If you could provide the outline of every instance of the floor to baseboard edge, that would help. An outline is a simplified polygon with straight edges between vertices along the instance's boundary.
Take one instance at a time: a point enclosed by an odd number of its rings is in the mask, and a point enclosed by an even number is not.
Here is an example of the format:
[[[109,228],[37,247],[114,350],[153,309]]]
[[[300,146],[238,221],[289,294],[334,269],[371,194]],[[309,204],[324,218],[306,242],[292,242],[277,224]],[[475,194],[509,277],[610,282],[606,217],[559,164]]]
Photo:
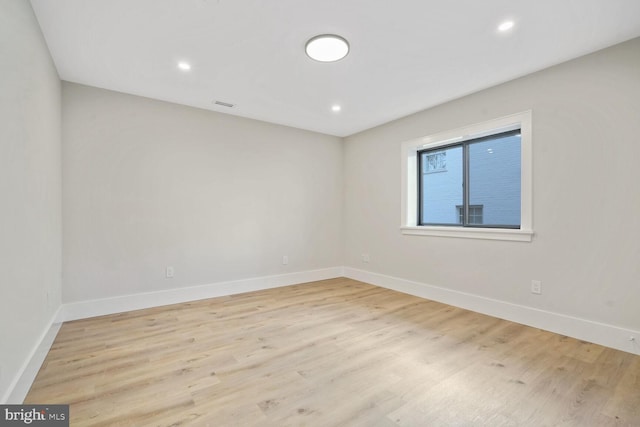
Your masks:
[[[345,277],[393,290],[428,299],[526,325],[627,352],[640,355],[639,331],[624,328],[594,321],[507,302],[395,277],[344,266]]]
[[[342,277],[348,278],[500,318],[635,354],[640,355],[640,344],[629,337],[640,337],[640,332],[602,323],[506,302],[395,277],[348,267],[332,267],[322,269],[246,279],[196,286],[62,304],[39,339],[31,354],[0,401],[6,403],[22,403],[28,392],[63,322],[141,309],[261,290]]]
[[[48,326],[39,338],[36,345],[0,401],[4,403],[19,404],[23,402],[38,372],[48,353],[63,322],[135,310],[242,293],[323,280],[343,277],[343,267],[332,267],[322,269],[303,271],[279,275],[267,276],[159,291],[62,304],[49,322]]]
[[[37,340],[31,352],[20,369],[15,375],[11,384],[0,401],[6,404],[21,404],[24,400],[44,361],[56,337],[62,323],[56,322],[62,307],[59,307],[50,320]]]
[[[343,267],[331,267],[322,269],[302,271],[285,274],[259,277],[194,286],[112,297],[85,301],[64,303],[57,320],[61,322],[81,319],[136,310],[199,300],[285,286],[334,278],[343,277]]]

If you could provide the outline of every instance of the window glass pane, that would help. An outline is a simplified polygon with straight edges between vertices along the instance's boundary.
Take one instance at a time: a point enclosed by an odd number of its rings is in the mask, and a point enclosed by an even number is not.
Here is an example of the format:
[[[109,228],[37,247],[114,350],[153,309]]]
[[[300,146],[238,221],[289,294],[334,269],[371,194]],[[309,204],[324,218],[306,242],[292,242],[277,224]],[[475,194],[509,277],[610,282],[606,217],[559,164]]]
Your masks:
[[[469,206],[469,218],[468,222],[470,225],[479,224],[483,224],[483,206]]]
[[[456,207],[463,204],[463,171],[462,146],[425,152],[421,153],[421,183],[422,189],[421,224],[459,224],[459,211]]]
[[[520,226],[521,186],[521,172],[520,135],[510,135],[469,144],[469,205],[482,205],[481,212],[469,221],[475,220],[477,224],[501,226]]]

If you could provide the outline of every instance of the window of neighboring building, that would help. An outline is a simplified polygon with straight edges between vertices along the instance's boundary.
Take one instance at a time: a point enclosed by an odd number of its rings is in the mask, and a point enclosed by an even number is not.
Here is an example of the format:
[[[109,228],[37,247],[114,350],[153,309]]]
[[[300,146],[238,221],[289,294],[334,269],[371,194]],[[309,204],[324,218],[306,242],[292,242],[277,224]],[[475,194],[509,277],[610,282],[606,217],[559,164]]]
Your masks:
[[[445,172],[446,170],[446,151],[442,151],[438,152],[430,153],[425,156],[424,160],[422,161],[424,173]]]
[[[469,209],[468,218],[468,224],[483,224],[483,205],[470,205],[468,209]],[[460,205],[456,206],[458,219],[458,224],[464,224],[464,207]]]
[[[529,111],[406,142],[402,146],[402,234],[528,241],[532,239],[532,171],[531,112]]]

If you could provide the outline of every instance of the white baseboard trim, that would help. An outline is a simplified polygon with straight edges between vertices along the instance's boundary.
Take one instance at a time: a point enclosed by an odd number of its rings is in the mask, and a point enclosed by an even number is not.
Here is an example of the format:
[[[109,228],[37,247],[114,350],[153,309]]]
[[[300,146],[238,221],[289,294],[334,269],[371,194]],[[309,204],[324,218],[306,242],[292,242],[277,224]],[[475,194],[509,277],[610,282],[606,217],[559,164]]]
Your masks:
[[[344,273],[345,277],[371,284],[473,311],[579,339],[635,354],[640,355],[640,331],[632,330],[579,318],[475,295],[376,273],[370,272],[349,267],[344,267]],[[635,341],[631,341],[630,337],[635,337]]]
[[[50,320],[36,342],[36,344],[17,373],[6,391],[0,400],[1,404],[22,404],[50,349],[62,324],[55,321],[59,316],[61,308],[60,306]]]
[[[56,321],[62,322],[81,319],[173,304],[273,288],[334,278],[343,277],[343,267],[332,267],[323,269],[313,270],[277,275],[260,277],[173,289],[128,295],[63,304]]]

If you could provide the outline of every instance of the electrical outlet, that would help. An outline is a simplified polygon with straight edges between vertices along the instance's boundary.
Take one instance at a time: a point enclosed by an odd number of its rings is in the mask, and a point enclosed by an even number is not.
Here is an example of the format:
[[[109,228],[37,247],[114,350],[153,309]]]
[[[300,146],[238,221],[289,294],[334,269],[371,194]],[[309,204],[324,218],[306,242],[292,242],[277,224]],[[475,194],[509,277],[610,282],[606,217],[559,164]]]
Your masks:
[[[166,278],[173,278],[175,273],[174,268],[170,266],[169,266],[167,267],[166,268]]]
[[[287,265],[289,260],[287,255],[283,255],[282,259],[282,263],[283,265]]]
[[[369,263],[370,261],[370,255],[365,253],[366,254],[362,254],[362,261],[365,263]]]
[[[536,294],[541,294],[541,281],[536,280],[532,280],[531,283],[531,293]]]

